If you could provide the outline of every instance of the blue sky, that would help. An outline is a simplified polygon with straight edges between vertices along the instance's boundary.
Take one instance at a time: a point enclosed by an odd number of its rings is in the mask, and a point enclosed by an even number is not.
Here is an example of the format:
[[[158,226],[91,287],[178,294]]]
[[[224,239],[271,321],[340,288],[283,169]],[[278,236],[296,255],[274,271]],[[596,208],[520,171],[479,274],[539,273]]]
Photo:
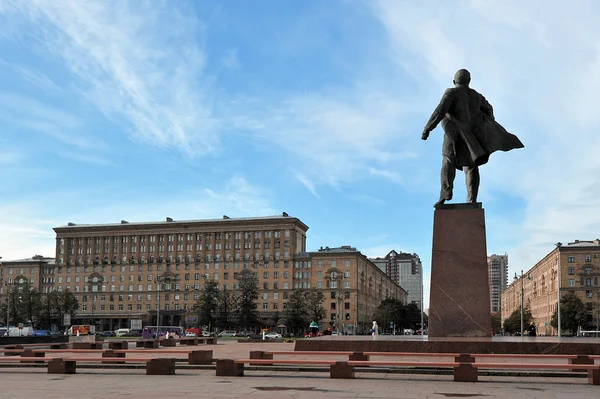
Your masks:
[[[594,1],[554,2],[551,8],[546,1],[344,1],[112,1],[0,0],[0,254],[5,260],[55,252],[52,227],[66,224],[161,220],[271,215],[285,211],[309,225],[308,250],[350,244],[369,256],[383,256],[392,249],[419,253],[425,267],[425,291],[428,298],[434,201],[438,200],[442,134],[439,127],[425,143],[419,138],[424,125],[458,68],[470,69],[473,87],[483,93],[494,107],[497,120],[521,139],[527,148],[494,155],[482,171],[481,200],[486,211],[488,253],[509,253],[510,273],[530,267],[553,248],[553,242],[599,238],[600,115],[597,97],[600,90],[600,4]],[[464,201],[463,174],[457,175],[455,200]]]

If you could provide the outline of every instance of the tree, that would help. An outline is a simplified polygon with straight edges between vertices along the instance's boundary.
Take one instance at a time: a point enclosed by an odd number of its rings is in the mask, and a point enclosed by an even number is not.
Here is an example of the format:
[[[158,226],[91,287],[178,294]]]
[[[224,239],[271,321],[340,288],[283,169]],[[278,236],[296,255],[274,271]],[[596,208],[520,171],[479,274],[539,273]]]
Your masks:
[[[257,301],[258,297],[258,279],[248,270],[244,270],[241,274],[239,282],[239,292],[237,314],[238,321],[240,326],[246,329],[249,329],[254,326],[258,325]]]
[[[215,319],[214,315],[216,311],[218,311],[220,292],[219,294],[218,284],[215,280],[206,279],[203,289],[202,289],[197,303],[200,322],[203,325],[215,325]]]
[[[585,305],[579,297],[573,293],[569,293],[562,296],[560,305],[561,315],[561,330],[570,330],[572,335],[577,335],[578,327],[587,322],[587,313]],[[555,328],[558,328],[558,314],[556,310],[551,318],[550,325]]]
[[[322,305],[324,298],[324,294],[320,291],[314,287],[310,288],[306,294],[306,309],[308,316],[310,320],[319,323],[326,315],[326,311]]]
[[[295,289],[289,296],[288,301],[286,305],[285,312],[287,322],[287,326],[292,333],[295,334],[303,330],[307,322],[306,319],[307,312],[306,299],[306,291],[299,289]]]
[[[218,295],[218,309],[217,324],[221,329],[225,329],[230,327],[231,319],[232,312],[235,307],[235,300],[234,296],[230,293],[228,289],[224,288]]]
[[[520,332],[521,328],[521,307],[515,309],[512,314],[508,318],[504,320],[504,328],[505,332],[512,333],[510,334]],[[524,333],[533,320],[530,309],[526,308],[525,307],[523,319],[523,323]]]
[[[501,318],[499,314],[497,313],[495,313],[491,315],[491,326],[495,333],[497,333],[501,332],[502,326],[501,322]]]
[[[378,324],[381,331],[387,330],[391,324],[394,324],[398,329],[407,328],[406,313],[406,309],[400,300],[393,298],[385,298],[380,304],[375,312],[374,319]]]
[[[73,320],[79,307],[79,303],[77,297],[69,290],[63,291],[65,292],[58,293],[58,305],[57,307],[59,319],[59,323],[62,327],[63,323],[65,314],[69,314],[72,320]]]
[[[10,320],[11,324],[26,323],[36,326],[41,314],[42,304],[41,294],[36,289],[29,286],[28,283],[18,287],[14,287],[7,293],[10,298],[10,311],[11,315]]]

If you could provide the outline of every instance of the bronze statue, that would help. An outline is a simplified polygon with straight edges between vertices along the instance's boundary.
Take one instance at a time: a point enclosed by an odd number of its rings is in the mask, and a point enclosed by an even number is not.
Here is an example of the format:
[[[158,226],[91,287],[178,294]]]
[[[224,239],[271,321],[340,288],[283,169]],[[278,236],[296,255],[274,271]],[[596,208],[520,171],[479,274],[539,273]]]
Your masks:
[[[508,132],[494,120],[493,109],[484,96],[469,87],[471,78],[469,73],[465,68],[456,72],[453,82],[455,87],[446,90],[440,102],[426,125],[422,134],[422,139],[426,141],[430,133],[441,122],[445,133],[442,150],[441,190],[439,199],[435,206],[440,205],[452,199],[454,181],[457,169],[464,169],[468,195],[467,202],[476,202],[480,180],[478,167],[486,163],[492,153],[498,150],[507,151],[524,146],[516,136]]]

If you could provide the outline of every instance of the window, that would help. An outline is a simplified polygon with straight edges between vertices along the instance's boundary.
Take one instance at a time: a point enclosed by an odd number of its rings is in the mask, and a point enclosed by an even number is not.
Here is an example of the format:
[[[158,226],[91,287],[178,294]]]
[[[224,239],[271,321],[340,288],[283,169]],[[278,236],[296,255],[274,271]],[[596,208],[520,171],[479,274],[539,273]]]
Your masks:
[[[567,262],[570,263],[574,263],[575,261],[575,257],[573,256],[568,256],[567,258]]]
[[[345,266],[348,267],[351,265],[351,261],[349,260],[345,260]]]
[[[573,279],[569,279],[568,281],[568,285],[571,287],[575,286],[575,280]]]
[[[263,299],[266,299],[264,300],[268,299],[268,293],[264,292],[266,293],[263,293]]]
[[[569,267],[568,270],[568,274],[570,275],[574,275],[575,273],[575,268],[573,267]]]
[[[585,258],[585,262],[591,262],[592,260],[592,256],[590,255],[586,255]]]
[[[588,291],[590,290],[586,291],[586,297],[588,298],[592,298],[593,296],[593,291]]]
[[[331,302],[331,310],[335,310],[336,308],[336,304],[335,302]]]

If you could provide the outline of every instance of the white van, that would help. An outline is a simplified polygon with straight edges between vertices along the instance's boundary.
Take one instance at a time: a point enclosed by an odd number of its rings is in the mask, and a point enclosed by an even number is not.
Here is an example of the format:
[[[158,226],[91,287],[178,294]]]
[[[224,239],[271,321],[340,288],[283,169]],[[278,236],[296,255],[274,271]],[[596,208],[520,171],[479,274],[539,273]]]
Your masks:
[[[119,337],[127,334],[130,333],[131,330],[128,328],[122,328],[114,331],[116,336]]]

